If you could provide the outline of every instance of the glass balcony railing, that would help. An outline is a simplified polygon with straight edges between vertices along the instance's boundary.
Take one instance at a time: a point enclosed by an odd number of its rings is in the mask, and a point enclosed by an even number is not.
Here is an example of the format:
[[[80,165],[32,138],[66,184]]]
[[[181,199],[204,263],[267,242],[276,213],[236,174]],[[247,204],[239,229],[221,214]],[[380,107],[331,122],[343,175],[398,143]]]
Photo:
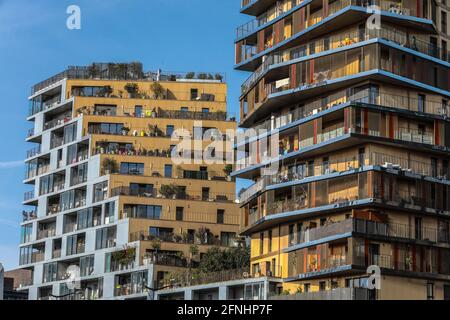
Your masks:
[[[305,227],[290,236],[289,246],[294,246],[298,244],[303,244],[342,234],[346,234],[354,232],[366,235],[373,235],[392,238],[396,238],[412,240],[425,241],[436,244],[441,243],[450,244],[450,231],[443,228],[439,229],[433,226],[418,226],[395,223],[381,222],[359,219],[346,219],[338,222],[328,222],[324,225],[316,228],[311,228]]]
[[[55,236],[56,234],[56,230],[54,227],[53,229],[39,230],[37,236],[37,240],[39,240]]]
[[[402,172],[423,176],[432,177],[443,180],[450,180],[450,168],[442,165],[434,165],[429,162],[418,161],[387,154],[372,152],[361,157],[351,157],[329,161],[318,165],[313,164],[311,165],[298,167],[298,169],[291,169],[281,168],[277,174],[270,176],[266,176],[260,179],[246,190],[240,196],[240,204],[244,203],[259,192],[264,191],[267,186],[291,182],[300,181],[309,177],[316,177],[336,173],[342,173],[361,168],[364,166],[379,166],[384,169],[395,170]],[[260,218],[257,214],[252,214],[255,218],[254,222]]]
[[[339,0],[333,2],[328,6],[326,16],[323,13],[323,8],[311,14],[305,19],[304,28],[309,29],[326,18],[349,6],[357,6],[365,8],[375,5],[382,11],[390,12],[390,14],[412,16],[417,16],[417,9],[415,5],[398,1],[383,1],[345,0]],[[274,45],[292,37],[297,33],[304,29],[298,30],[295,32],[286,29],[279,39],[275,40],[274,31],[267,37],[268,31],[263,39],[258,39],[256,44],[249,46],[240,42],[238,50],[242,53],[236,63],[241,63],[251,58],[255,55],[274,46]],[[268,15],[263,15],[258,18],[247,23],[237,28],[237,38],[241,38],[253,33],[257,30],[261,29],[271,21],[291,10],[291,6],[285,6],[286,9],[276,10]],[[298,6],[302,1],[295,1],[295,6]],[[248,52],[248,47],[253,47],[250,52]],[[264,41],[264,43],[259,42]]]
[[[25,222],[32,221],[36,219],[37,219],[37,214],[35,210],[31,210],[33,211],[22,211],[22,217],[23,217],[22,221]]]
[[[35,156],[40,154],[41,152],[41,147],[40,145],[36,147],[27,151],[27,156],[26,154],[27,159]]]
[[[151,82],[158,81],[178,81],[182,80],[189,81],[203,81],[226,82],[226,75],[222,73],[186,72],[178,72],[160,71],[151,72],[153,71],[144,72],[140,63],[119,64],[109,63],[95,63],[89,66],[73,66],[66,70],[52,77],[37,84],[32,87],[32,94],[33,94],[64,79],[74,79],[87,80],[91,79],[106,80],[137,81],[147,81]]]
[[[241,8],[243,8],[255,3],[260,0],[241,0]]]
[[[262,211],[249,205],[244,208],[248,211],[249,222],[243,225],[251,226],[265,216],[314,208],[318,210],[322,207],[331,205],[335,208],[354,205],[356,200],[376,199],[380,203],[390,206],[403,207],[420,211],[426,210],[445,211],[450,211],[450,204],[444,200],[448,198],[448,191],[440,183],[424,181],[416,183],[397,175],[378,172],[363,172],[354,175],[334,177],[333,179],[321,180],[314,183],[310,182],[267,191],[265,196],[260,199],[267,199]],[[427,239],[431,241],[436,241],[439,233],[430,226],[420,231],[421,239]],[[391,229],[399,235],[405,234],[400,227],[392,225]],[[393,187],[384,190],[384,181],[388,181]],[[370,174],[373,183],[366,182]]]
[[[335,289],[310,292],[304,292],[288,295],[274,295],[269,297],[268,300],[296,300],[300,301],[331,300],[373,300],[375,296],[369,289],[365,288],[333,288]]]
[[[126,196],[139,197],[154,198],[174,200],[202,201],[219,202],[235,202],[235,195],[226,193],[211,193],[205,194],[201,192],[178,191],[169,186],[169,187],[163,189],[157,190],[156,189],[150,190],[138,190],[124,186],[116,187],[111,190],[111,197],[120,196]]]
[[[27,191],[29,192],[25,192],[24,195],[24,200],[25,202],[28,201],[35,199],[35,195],[34,191]]]
[[[228,246],[228,243],[222,241],[217,237],[212,234],[205,235],[204,237],[190,236],[185,236],[179,235],[172,233],[166,233],[157,235],[153,235],[146,230],[145,231],[141,231],[130,234],[130,242],[139,241],[151,241],[158,240],[162,242],[170,243],[187,244],[205,245],[222,246]]]
[[[448,62],[450,55],[448,51],[434,44],[417,38],[399,30],[396,30],[389,26],[383,25],[381,29],[367,29],[362,33],[359,31],[349,31],[331,35],[323,38],[313,40],[300,46],[269,54],[264,61],[258,68],[241,86],[241,94],[245,95],[269,69],[277,64],[284,63],[310,55],[341,48],[371,39],[379,38],[393,43]]]
[[[254,19],[244,24],[237,28],[236,35],[237,38],[240,38],[252,33],[262,26],[267,24],[288,12],[297,6],[303,3],[304,0],[290,0],[281,5],[278,1],[272,9],[268,10],[268,13],[262,15],[256,19]],[[245,2],[250,2],[249,0]],[[255,0],[252,1],[255,2]]]
[[[365,89],[350,95],[345,91],[340,91],[323,98],[306,103],[300,107],[291,108],[286,112],[281,112],[281,114],[261,122],[251,128],[257,133],[279,129],[295,121],[306,118],[347,103],[355,103],[367,105],[376,105],[391,108],[400,109],[427,114],[446,117],[450,117],[450,105],[441,101],[423,100],[406,96],[396,95],[382,91],[372,91]]]
[[[193,120],[218,121],[228,121],[233,122],[237,119],[235,113],[231,113],[216,111],[203,112],[201,111],[192,111],[170,110],[166,110],[159,108],[152,110],[146,110],[138,111],[134,108],[121,108],[110,113],[98,111],[91,107],[87,107],[84,109],[78,109],[78,112],[85,115],[97,115],[101,116],[105,115],[113,117],[122,117],[143,118],[166,119]]]

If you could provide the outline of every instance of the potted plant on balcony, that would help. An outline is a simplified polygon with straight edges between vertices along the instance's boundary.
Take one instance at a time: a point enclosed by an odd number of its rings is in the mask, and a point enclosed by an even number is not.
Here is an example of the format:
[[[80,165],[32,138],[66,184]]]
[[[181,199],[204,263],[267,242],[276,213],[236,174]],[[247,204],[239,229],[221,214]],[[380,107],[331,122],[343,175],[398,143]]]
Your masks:
[[[165,89],[164,88],[159,82],[153,82],[150,87],[153,93],[154,100],[155,99],[160,99],[164,98]]]
[[[159,239],[154,239],[153,241],[152,239],[151,246],[154,251],[155,251],[156,255],[157,255],[159,250],[161,250],[161,240]]]
[[[195,73],[193,72],[188,72],[185,77],[187,78],[185,79],[194,79],[195,75]]]
[[[171,184],[172,185],[161,185],[161,187],[160,192],[163,197],[168,198],[174,198],[176,195],[176,189],[177,189],[175,185]]]
[[[100,95],[104,97],[110,97],[113,92],[113,88],[109,85],[105,85],[107,86],[104,86],[100,89],[99,94]]]
[[[186,232],[185,231],[182,235],[182,242],[185,243],[190,243],[192,242],[192,238],[190,234]]]
[[[412,257],[408,252],[405,256],[405,265],[407,270],[412,270]]]
[[[195,235],[200,245],[201,244],[207,244],[208,240],[208,236],[209,234],[208,230],[204,227],[202,227],[197,230]]]
[[[117,173],[118,171],[118,164],[116,160],[111,158],[105,158],[102,163],[104,174],[105,172],[105,175]]]
[[[198,256],[199,252],[199,250],[198,246],[195,245],[191,245],[189,248],[189,268],[190,270],[192,266],[192,262],[195,257]]]
[[[231,176],[230,176],[233,170],[233,166],[231,164],[227,164],[224,168],[223,170],[226,176],[227,181],[231,181]]]
[[[134,83],[127,83],[124,87],[124,88],[128,93],[128,98],[133,98],[135,97],[139,90],[139,88],[138,84]]]
[[[205,73],[201,73],[198,75],[198,79],[202,80],[206,80],[207,78],[207,74]]]
[[[223,80],[223,76],[221,74],[217,73],[215,75],[215,80],[222,81]]]
[[[176,243],[181,243],[182,241],[182,236],[178,234],[175,234],[173,238]]]
[[[123,126],[121,132],[122,130],[122,135],[125,136],[127,136],[129,134],[130,128],[126,126]]]
[[[119,260],[118,259],[120,266],[121,264],[121,268],[128,269],[126,268],[131,268],[133,263],[135,259],[136,250],[134,247],[124,246],[124,248],[122,251],[122,253]]]

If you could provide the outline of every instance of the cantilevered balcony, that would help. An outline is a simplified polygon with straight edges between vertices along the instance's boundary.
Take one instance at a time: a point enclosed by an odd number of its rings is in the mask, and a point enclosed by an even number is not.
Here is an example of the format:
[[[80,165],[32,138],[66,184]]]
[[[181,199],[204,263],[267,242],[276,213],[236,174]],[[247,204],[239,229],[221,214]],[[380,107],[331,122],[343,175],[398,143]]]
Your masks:
[[[297,184],[273,190],[269,190],[258,196],[262,204],[258,206],[250,203],[244,207],[243,225],[245,233],[250,229],[255,229],[284,221],[292,221],[301,216],[324,210],[342,210],[346,208],[350,209],[363,203],[377,203],[382,206],[405,211],[421,212],[425,210],[436,214],[440,212],[450,212],[450,205],[446,199],[450,198],[449,189],[438,183],[418,180],[387,173],[375,172],[364,172],[347,176],[340,176],[308,183]],[[385,187],[384,182],[391,183],[390,187]]]
[[[299,182],[308,178],[326,176],[331,176],[358,171],[371,166],[377,167],[381,170],[389,170],[392,172],[397,172],[414,177],[419,176],[432,177],[441,180],[450,180],[450,168],[442,164],[432,164],[431,161],[428,162],[413,160],[406,158],[379,152],[370,152],[370,153],[357,156],[342,158],[335,160],[329,160],[323,163],[317,164],[305,162],[297,166],[280,168],[279,173],[272,175],[264,176],[244,191],[240,196],[240,203],[243,204],[251,198],[256,196],[270,186]]]
[[[276,73],[259,80],[264,82],[264,91],[258,86],[251,90],[242,100],[243,115],[248,115],[242,120],[242,124],[251,124],[257,121],[257,117],[265,116],[269,111],[298,100],[311,98],[318,94],[323,95],[329,94],[333,90],[337,91],[343,87],[347,87],[357,81],[361,81],[370,75],[378,79],[390,80],[396,83],[418,88],[424,90],[429,86],[434,86],[437,94],[439,90],[450,91],[447,79],[444,75],[448,72],[448,67],[433,62],[423,58],[416,57],[396,49],[381,44],[370,44],[360,48],[356,48],[334,54],[330,56],[324,56],[312,59],[278,69]],[[413,70],[431,70],[427,73],[418,73]],[[416,66],[413,68],[407,68],[407,64]],[[401,58],[405,62],[400,64]]]
[[[393,250],[398,250],[397,256],[392,254],[376,254],[364,248],[364,239],[353,239],[353,242],[348,241],[338,242],[332,244],[328,243],[308,248],[300,249],[289,253],[289,277],[286,281],[292,281],[304,279],[310,279],[326,275],[339,274],[343,272],[352,272],[356,274],[366,273],[367,267],[374,265],[378,266],[385,272],[392,272],[406,276],[413,276],[413,272],[417,273],[420,272],[422,277],[433,277],[450,274],[450,268],[444,261],[449,255],[446,249],[441,248],[417,247],[415,252],[408,245],[400,244],[393,244]],[[378,243],[371,246],[379,248]],[[442,255],[442,259],[437,259],[438,255]],[[333,254],[333,252],[343,252],[341,253]]]
[[[300,106],[294,105],[281,111],[276,114],[256,123],[252,128],[257,133],[261,131],[270,131],[278,129],[282,130],[288,128],[293,125],[296,121],[310,117],[331,109],[336,109],[353,104],[365,106],[377,106],[394,110],[415,112],[415,114],[432,115],[442,117],[450,117],[450,106],[441,99],[419,99],[411,96],[394,94],[388,92],[383,88],[374,87],[378,90],[363,89],[351,94],[346,90],[342,90],[314,100],[306,102]],[[351,88],[352,92],[359,88]],[[244,113],[244,119],[248,114]]]
[[[367,220],[354,218],[336,221],[332,218],[322,226],[310,228],[307,220],[303,221],[295,233],[289,234],[288,248],[284,249],[284,252],[289,252],[297,250],[299,248],[311,246],[318,242],[334,241],[340,238],[347,238],[352,236],[369,238],[396,241],[409,240],[418,244],[450,244],[450,232],[446,227],[438,228],[434,225],[428,225],[424,226],[411,224],[404,224],[393,222],[387,222]]]
[[[235,202],[235,194],[219,193],[210,193],[206,196],[203,192],[185,191],[176,188],[176,186],[167,185],[166,187],[163,187],[159,190],[138,190],[128,187],[124,186],[120,187],[116,187],[111,190],[111,197],[120,196],[140,197],[147,198],[152,198],[172,200],[206,201],[215,202]]]
[[[388,21],[407,27],[412,25],[427,30],[432,30],[432,22],[426,18],[417,17],[416,3],[406,3],[398,1],[382,1],[366,2],[358,0],[343,0],[335,1],[325,8],[321,7],[322,3],[314,0],[309,3],[305,1],[287,13],[283,13],[270,21],[266,19],[264,15],[238,28],[237,32],[238,40],[236,45],[237,59],[236,63],[238,68],[249,71],[257,68],[262,60],[262,56],[269,54],[274,50],[284,50],[299,44],[306,39],[306,34],[310,38],[316,37],[326,33],[330,29],[339,29],[348,24],[358,24],[366,20],[373,12],[366,9],[371,5],[378,5],[384,18]],[[301,9],[302,5],[319,6],[319,10],[311,10],[309,14]],[[278,26],[278,20],[284,23],[284,28]]]
[[[146,286],[148,286],[148,271],[147,270],[143,271],[135,272],[131,273],[127,273],[115,276],[115,289],[114,296],[118,297],[121,296],[126,296],[138,294],[143,294],[147,292]]]
[[[136,118],[159,119],[189,120],[219,121],[230,121],[232,122],[236,120],[236,114],[223,111],[194,111],[172,110],[166,110],[161,108],[144,110],[133,108],[110,106],[108,110],[97,110],[98,107],[89,107],[85,106],[77,110],[78,113],[88,116],[104,116],[117,117]]]
[[[252,33],[280,17],[288,13],[296,7],[309,1],[303,0],[289,0],[282,4],[275,2],[273,7],[271,7],[268,11],[257,18],[250,21],[237,28],[236,34],[236,38],[239,39],[248,35]],[[247,2],[246,6],[251,2],[257,2],[254,0],[242,1]]]
[[[359,30],[353,28],[312,40],[302,45],[269,54],[258,68],[241,86],[241,94],[244,95],[255,85],[262,76],[274,69],[283,65],[295,62],[297,60],[312,55],[330,53],[344,49],[350,46],[354,46],[364,41],[377,38],[381,41],[405,48],[411,49],[428,56],[446,61],[450,58],[449,51],[429,42],[417,38],[393,27],[384,23],[380,29],[369,29]]]
[[[310,292],[303,292],[287,295],[275,295],[268,298],[270,300],[286,300],[313,301],[336,300],[373,300],[376,298],[376,294],[373,291],[366,288],[333,288],[335,289]]]
[[[175,234],[168,230],[160,233],[156,235],[145,230],[130,234],[130,242],[139,241],[160,241],[164,243],[183,244],[192,244],[210,246],[229,246],[229,243],[224,239],[220,239],[219,236],[216,236],[209,232],[205,232],[204,234],[191,235],[187,234],[179,235],[181,234]]]

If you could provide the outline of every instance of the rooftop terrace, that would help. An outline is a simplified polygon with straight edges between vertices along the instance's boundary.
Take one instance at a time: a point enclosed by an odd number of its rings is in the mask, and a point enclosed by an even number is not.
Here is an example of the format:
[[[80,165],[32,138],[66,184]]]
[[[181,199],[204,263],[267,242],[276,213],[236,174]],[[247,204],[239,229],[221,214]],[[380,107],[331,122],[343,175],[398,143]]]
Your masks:
[[[148,81],[176,81],[215,82],[222,83],[226,82],[224,73],[192,72],[171,72],[159,70],[144,72],[142,63],[138,62],[132,62],[130,63],[94,63],[88,66],[70,66],[64,71],[36,84],[32,88],[32,95],[45,88],[64,79],[121,80]]]

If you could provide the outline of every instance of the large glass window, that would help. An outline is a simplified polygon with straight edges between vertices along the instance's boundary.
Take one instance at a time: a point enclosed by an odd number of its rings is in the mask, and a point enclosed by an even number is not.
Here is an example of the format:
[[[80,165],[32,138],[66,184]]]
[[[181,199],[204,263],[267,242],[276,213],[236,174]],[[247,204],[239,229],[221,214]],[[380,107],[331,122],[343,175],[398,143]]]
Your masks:
[[[58,280],[57,277],[57,263],[55,262],[52,263],[44,264],[43,273],[43,281],[44,283],[57,281]]]
[[[101,249],[110,248],[115,246],[116,234],[116,227],[108,227],[110,228],[106,228],[98,229],[96,232],[96,250]]]
[[[94,208],[90,208],[82,210],[80,210],[77,214],[77,230],[81,230],[93,227],[100,225],[101,214],[101,210],[98,206]]]
[[[85,234],[83,232],[82,234],[78,234],[69,236],[67,238],[66,250],[66,254],[67,256],[72,255],[84,253],[85,238]]]
[[[69,125],[64,128],[64,144],[66,144],[75,141],[77,137],[77,123],[72,123],[74,124]]]
[[[174,126],[172,125],[167,125],[166,128],[166,134],[168,137],[172,137],[174,130]]]
[[[105,204],[105,211],[104,220],[105,218],[104,224],[106,224],[113,223],[115,220],[115,203],[114,201]]]
[[[162,207],[163,206],[143,205],[127,205],[127,203],[124,207],[124,211],[127,213],[127,217],[130,218],[151,219],[157,220],[161,219]]]
[[[77,185],[78,184],[85,183],[87,180],[88,167],[88,163],[84,163],[80,165],[75,167],[71,167],[71,186]]]
[[[31,264],[32,262],[32,255],[33,251],[32,246],[28,246],[24,247],[21,247],[20,250],[19,264],[22,265]]]
[[[224,246],[233,246],[236,234],[231,232],[221,232],[221,245]]]
[[[83,277],[88,276],[93,274],[94,270],[94,259],[95,259],[94,255],[90,255],[90,256],[81,257],[80,260],[80,276]]]
[[[132,163],[122,162],[120,166],[120,173],[126,175],[144,175],[144,164],[142,163]]]
[[[21,227],[21,243],[27,243],[31,241],[32,231],[33,226],[32,224],[28,224]]]
[[[105,200],[107,197],[108,186],[108,182],[106,181],[104,182],[99,183],[95,185],[94,184],[94,189],[93,202],[99,202]]]
[[[67,165],[69,165],[77,162],[77,144],[72,144],[74,145],[70,145],[67,149]]]
[[[124,126],[122,123],[90,123],[88,129],[90,134],[103,134],[120,135],[122,134],[122,130]]]
[[[165,165],[164,170],[164,177],[168,178],[172,178],[172,165]]]
[[[154,194],[154,188],[153,184],[146,184],[130,183],[130,195],[133,196],[139,196],[152,197]]]

